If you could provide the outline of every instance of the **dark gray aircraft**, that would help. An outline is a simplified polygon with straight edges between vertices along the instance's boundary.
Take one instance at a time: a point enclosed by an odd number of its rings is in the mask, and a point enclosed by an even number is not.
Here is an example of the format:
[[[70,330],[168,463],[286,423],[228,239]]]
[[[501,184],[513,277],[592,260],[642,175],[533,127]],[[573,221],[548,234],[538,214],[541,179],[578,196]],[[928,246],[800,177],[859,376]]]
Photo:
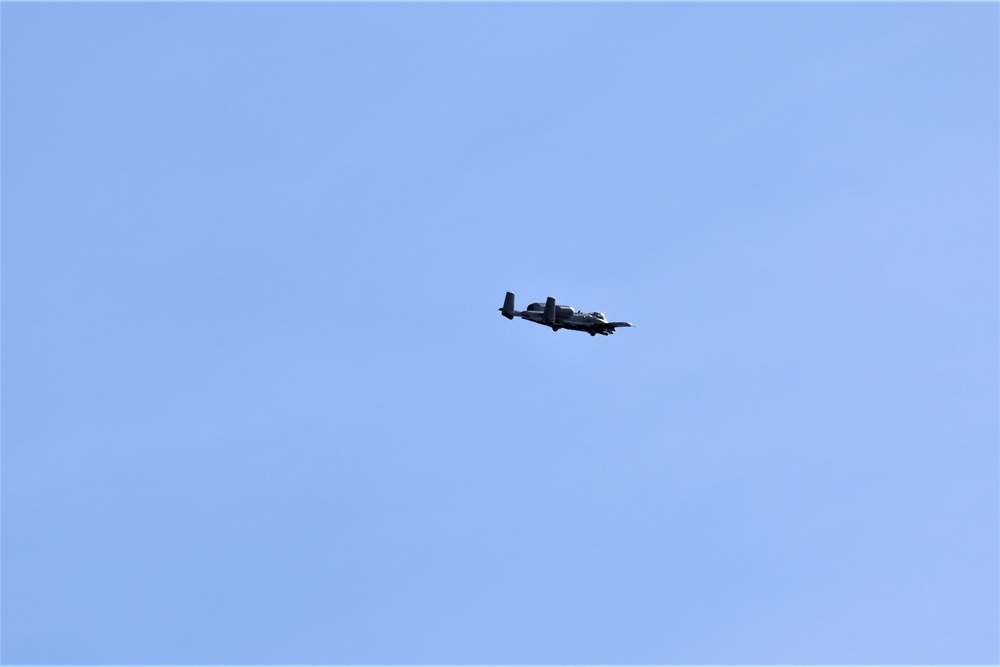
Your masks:
[[[523,319],[551,327],[554,332],[560,329],[567,329],[586,332],[593,336],[598,334],[607,336],[614,333],[617,327],[634,327],[630,322],[609,322],[601,312],[585,313],[568,306],[556,305],[554,298],[548,297],[545,304],[537,303],[530,304],[525,311],[517,311],[514,307],[515,294],[507,291],[503,307],[499,309],[503,316],[512,320],[516,315]]]

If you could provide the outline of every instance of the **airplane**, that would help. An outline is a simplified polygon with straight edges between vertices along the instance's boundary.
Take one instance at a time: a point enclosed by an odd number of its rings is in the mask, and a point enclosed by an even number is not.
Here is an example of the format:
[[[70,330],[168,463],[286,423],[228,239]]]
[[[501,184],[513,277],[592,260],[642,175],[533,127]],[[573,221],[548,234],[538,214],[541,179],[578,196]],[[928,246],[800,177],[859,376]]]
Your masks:
[[[499,309],[503,316],[510,320],[515,317],[551,327],[554,332],[563,329],[588,332],[592,337],[598,334],[607,336],[615,332],[616,327],[635,327],[630,322],[609,322],[601,312],[584,313],[568,306],[556,305],[554,297],[548,297],[545,304],[537,303],[530,304],[525,311],[517,311],[514,307],[515,294],[507,291],[503,307]]]

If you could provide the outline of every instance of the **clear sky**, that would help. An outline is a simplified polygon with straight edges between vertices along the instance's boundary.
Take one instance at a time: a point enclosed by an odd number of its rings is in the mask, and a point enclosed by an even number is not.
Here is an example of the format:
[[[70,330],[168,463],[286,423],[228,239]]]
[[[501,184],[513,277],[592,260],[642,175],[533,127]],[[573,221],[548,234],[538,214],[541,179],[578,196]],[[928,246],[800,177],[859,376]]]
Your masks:
[[[9,663],[484,663],[996,663],[1000,658],[1000,442],[998,238],[1000,202],[1000,4],[11,4],[2,5],[2,659]],[[509,289],[521,306],[546,298],[638,325],[605,339],[504,319],[496,312]]]

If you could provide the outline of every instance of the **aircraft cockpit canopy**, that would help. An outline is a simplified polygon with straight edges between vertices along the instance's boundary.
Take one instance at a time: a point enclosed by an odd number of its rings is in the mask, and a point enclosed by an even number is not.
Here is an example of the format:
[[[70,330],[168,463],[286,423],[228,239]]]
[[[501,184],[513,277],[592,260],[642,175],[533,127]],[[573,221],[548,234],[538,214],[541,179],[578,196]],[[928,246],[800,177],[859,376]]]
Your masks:
[[[606,319],[603,313],[594,311],[596,312],[590,313],[594,316],[600,320],[604,321]]]

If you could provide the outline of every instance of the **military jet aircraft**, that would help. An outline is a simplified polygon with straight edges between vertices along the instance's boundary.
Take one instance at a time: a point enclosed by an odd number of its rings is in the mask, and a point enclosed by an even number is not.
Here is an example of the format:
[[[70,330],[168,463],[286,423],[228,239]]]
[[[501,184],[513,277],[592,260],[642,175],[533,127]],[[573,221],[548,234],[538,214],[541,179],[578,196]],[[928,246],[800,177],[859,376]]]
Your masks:
[[[568,306],[556,305],[554,298],[548,297],[545,304],[537,303],[530,304],[525,311],[517,311],[514,307],[515,294],[507,291],[503,307],[499,309],[503,316],[511,320],[516,316],[523,319],[551,327],[554,332],[560,329],[567,329],[586,332],[593,336],[598,334],[607,336],[614,333],[617,327],[634,327],[630,322],[609,322],[601,312],[584,313]]]

